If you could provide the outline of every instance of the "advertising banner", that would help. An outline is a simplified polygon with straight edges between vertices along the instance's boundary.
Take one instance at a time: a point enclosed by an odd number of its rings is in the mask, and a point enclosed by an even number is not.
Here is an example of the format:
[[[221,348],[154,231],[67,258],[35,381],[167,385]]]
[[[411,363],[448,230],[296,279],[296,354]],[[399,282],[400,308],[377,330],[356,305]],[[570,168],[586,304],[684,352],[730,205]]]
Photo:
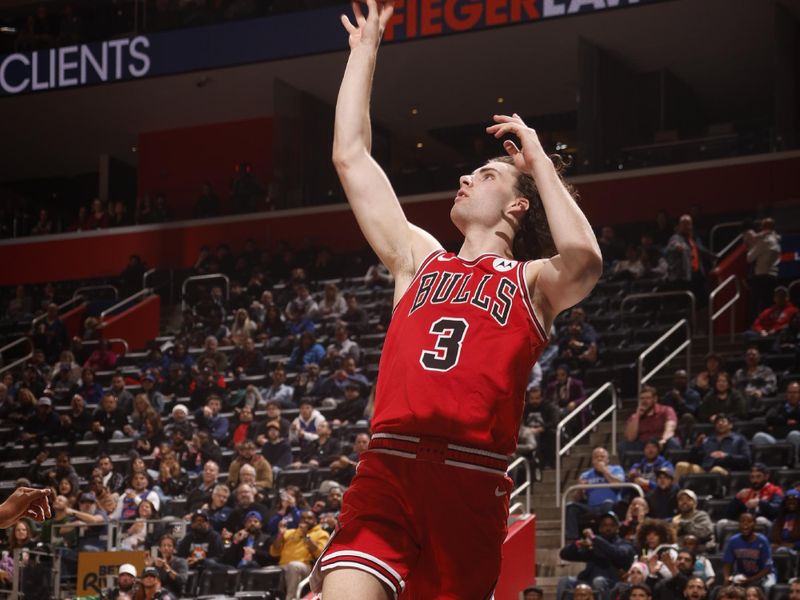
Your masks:
[[[141,573],[144,568],[145,551],[114,551],[110,552],[80,552],[78,556],[78,574],[76,596],[99,596],[102,590],[106,588],[109,584],[114,583],[119,566],[125,563],[130,563],[137,569],[137,573]],[[106,579],[110,577],[110,582]]]

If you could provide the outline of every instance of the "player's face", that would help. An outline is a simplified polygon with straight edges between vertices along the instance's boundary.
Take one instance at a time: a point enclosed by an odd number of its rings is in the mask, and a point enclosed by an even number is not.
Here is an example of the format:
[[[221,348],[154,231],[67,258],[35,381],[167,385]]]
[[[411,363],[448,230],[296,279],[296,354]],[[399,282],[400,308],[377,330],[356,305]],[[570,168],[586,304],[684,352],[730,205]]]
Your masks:
[[[460,185],[451,210],[451,219],[463,234],[473,225],[492,227],[503,221],[506,208],[516,199],[515,188],[517,172],[516,168],[505,163],[492,162],[481,167],[469,175],[465,175],[460,178]]]

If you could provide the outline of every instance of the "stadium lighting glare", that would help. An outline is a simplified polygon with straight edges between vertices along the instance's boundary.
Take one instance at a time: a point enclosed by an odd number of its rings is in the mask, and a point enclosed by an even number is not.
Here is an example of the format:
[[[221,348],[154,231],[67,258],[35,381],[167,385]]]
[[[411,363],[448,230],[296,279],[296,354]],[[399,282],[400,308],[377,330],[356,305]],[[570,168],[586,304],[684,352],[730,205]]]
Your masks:
[[[418,115],[419,111],[416,107],[412,107],[410,112],[411,112],[412,115]]]
[[[418,149],[422,149],[424,146],[423,142],[420,141],[416,143],[416,148]]]
[[[17,29],[15,27],[11,27],[3,26],[4,27],[0,27],[0,33],[15,34],[17,33]]]
[[[499,104],[503,104],[504,102],[504,98],[502,97],[498,97],[497,99],[497,103]]]

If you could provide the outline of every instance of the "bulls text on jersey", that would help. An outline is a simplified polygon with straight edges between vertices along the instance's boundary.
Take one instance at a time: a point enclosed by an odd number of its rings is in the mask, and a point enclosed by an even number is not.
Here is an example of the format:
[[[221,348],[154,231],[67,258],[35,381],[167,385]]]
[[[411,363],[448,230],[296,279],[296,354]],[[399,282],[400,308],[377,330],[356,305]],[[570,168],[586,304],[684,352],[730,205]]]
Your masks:
[[[490,273],[482,275],[479,280],[473,281],[473,273],[456,273],[445,271],[432,271],[421,276],[416,294],[409,312],[409,316],[427,303],[435,305],[442,304],[458,305],[468,303],[489,313],[499,325],[506,326],[518,285],[506,276],[499,277]]]

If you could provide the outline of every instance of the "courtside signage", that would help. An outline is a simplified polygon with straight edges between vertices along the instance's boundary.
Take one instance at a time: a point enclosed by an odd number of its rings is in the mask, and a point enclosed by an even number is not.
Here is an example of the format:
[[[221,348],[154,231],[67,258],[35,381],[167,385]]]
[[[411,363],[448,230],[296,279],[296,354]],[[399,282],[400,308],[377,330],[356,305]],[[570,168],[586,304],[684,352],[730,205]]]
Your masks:
[[[345,50],[348,37],[343,33],[338,16],[345,8],[345,4],[335,7],[217,25],[172,31],[39,51],[0,55],[0,97],[102,84],[277,60]],[[385,31],[385,42],[399,42],[483,30],[491,28],[663,2],[671,0],[397,0],[395,12]]]

